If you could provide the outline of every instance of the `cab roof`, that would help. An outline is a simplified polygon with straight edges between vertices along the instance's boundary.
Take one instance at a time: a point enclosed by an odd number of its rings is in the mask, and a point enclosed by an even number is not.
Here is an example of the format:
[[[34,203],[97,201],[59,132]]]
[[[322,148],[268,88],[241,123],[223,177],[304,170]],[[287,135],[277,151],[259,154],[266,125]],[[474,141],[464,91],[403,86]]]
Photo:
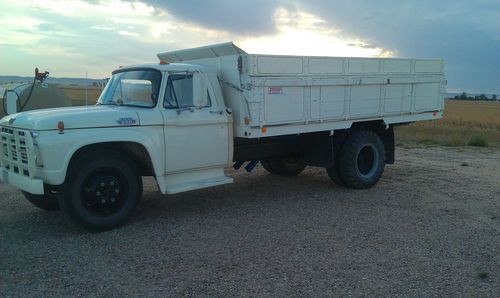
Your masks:
[[[172,62],[176,62],[189,61],[208,58],[215,58],[234,55],[248,54],[240,48],[236,46],[233,42],[227,42],[225,43],[217,44],[193,48],[191,48],[161,53],[157,54],[158,58],[165,61]]]
[[[164,72],[188,71],[211,72],[206,66],[197,65],[193,64],[177,63],[169,63],[165,64],[157,63],[147,63],[145,64],[141,64],[122,66],[114,71],[121,71],[129,69],[145,68],[158,70]]]

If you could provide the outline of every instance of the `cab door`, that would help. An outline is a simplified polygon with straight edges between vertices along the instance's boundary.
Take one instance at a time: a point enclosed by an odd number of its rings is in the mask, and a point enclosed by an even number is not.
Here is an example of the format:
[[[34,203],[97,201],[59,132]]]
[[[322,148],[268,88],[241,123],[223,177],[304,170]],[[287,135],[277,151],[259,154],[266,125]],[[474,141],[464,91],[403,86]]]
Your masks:
[[[218,106],[213,90],[205,74],[198,72],[192,73],[177,73],[169,75],[165,92],[162,111],[164,123],[166,165],[166,174],[213,168],[222,168],[228,164],[229,148],[229,124],[228,118],[223,108]]]

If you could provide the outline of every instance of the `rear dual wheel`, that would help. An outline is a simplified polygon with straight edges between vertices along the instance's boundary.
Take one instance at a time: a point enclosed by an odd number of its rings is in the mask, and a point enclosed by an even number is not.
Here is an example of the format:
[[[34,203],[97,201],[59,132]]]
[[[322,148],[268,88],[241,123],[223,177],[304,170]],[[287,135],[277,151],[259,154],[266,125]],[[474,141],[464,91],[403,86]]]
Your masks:
[[[303,158],[299,156],[295,156],[297,157],[292,157],[276,158],[261,160],[261,163],[264,168],[265,169],[272,174],[290,177],[295,176],[301,173],[305,168],[306,164]]]
[[[327,169],[328,175],[335,183],[339,185],[357,189],[364,189],[369,188],[376,184],[380,178],[384,170],[385,164],[385,154],[384,145],[376,133],[369,131],[352,131],[345,139],[337,153],[338,158],[336,158],[334,166]]]

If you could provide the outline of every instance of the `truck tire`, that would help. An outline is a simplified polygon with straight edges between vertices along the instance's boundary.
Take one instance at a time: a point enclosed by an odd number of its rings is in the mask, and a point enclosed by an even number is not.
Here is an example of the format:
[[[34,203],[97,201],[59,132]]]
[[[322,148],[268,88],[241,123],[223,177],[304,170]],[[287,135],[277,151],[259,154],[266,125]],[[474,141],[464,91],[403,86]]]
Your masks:
[[[63,194],[59,199],[59,203],[64,214],[69,223],[76,227],[91,231],[103,231],[115,228],[125,223],[135,210],[141,197],[143,188],[139,169],[131,159],[117,152],[109,151],[100,151],[85,155],[74,162],[68,172]]]
[[[36,195],[23,191],[21,192],[24,196],[30,203],[39,208],[46,211],[56,211],[60,210],[60,208],[58,200],[59,195],[56,193],[47,193],[43,195]]]
[[[384,146],[378,135],[370,131],[352,131],[347,137],[341,147],[338,166],[338,172],[340,181],[350,188],[359,189],[364,189],[369,188],[376,184],[380,178],[384,170],[385,164],[385,153]]]
[[[277,158],[262,160],[261,163],[266,170],[272,174],[289,177],[298,175],[305,169],[306,165],[305,160],[301,157],[286,157],[282,158]]]
[[[345,187],[346,185],[341,179],[339,174],[339,170],[337,164],[335,164],[335,165],[329,168],[327,168],[327,173],[330,179],[337,185],[341,187]]]
[[[270,161],[268,160],[260,160],[261,164],[265,170],[272,174],[278,175],[278,173],[273,169]]]

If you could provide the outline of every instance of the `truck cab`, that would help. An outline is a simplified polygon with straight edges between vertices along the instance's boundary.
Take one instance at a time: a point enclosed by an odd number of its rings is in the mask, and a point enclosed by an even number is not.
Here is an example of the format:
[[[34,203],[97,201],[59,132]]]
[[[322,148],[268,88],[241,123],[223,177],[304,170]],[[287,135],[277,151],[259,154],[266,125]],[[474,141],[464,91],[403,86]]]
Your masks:
[[[224,169],[232,160],[233,145],[232,130],[232,117],[224,102],[216,74],[201,66],[182,64],[168,64],[163,63],[124,67],[115,71],[95,106],[46,109],[8,115],[1,120],[1,180],[20,189],[31,202],[45,209],[58,209],[62,207],[58,198],[69,193],[85,206],[79,214],[94,213],[104,217],[119,206],[121,198],[134,196],[137,201],[142,191],[141,176],[154,176],[162,193],[169,194],[233,182],[232,178],[224,176]],[[89,225],[86,221],[69,219],[76,224],[93,228],[115,226],[108,224]],[[82,176],[82,167],[101,159],[103,164],[94,166],[92,170]],[[129,168],[127,176],[122,173],[124,167]],[[67,211],[74,218],[77,211]],[[95,172],[96,168],[109,169]],[[71,205],[65,209],[73,209]]]

